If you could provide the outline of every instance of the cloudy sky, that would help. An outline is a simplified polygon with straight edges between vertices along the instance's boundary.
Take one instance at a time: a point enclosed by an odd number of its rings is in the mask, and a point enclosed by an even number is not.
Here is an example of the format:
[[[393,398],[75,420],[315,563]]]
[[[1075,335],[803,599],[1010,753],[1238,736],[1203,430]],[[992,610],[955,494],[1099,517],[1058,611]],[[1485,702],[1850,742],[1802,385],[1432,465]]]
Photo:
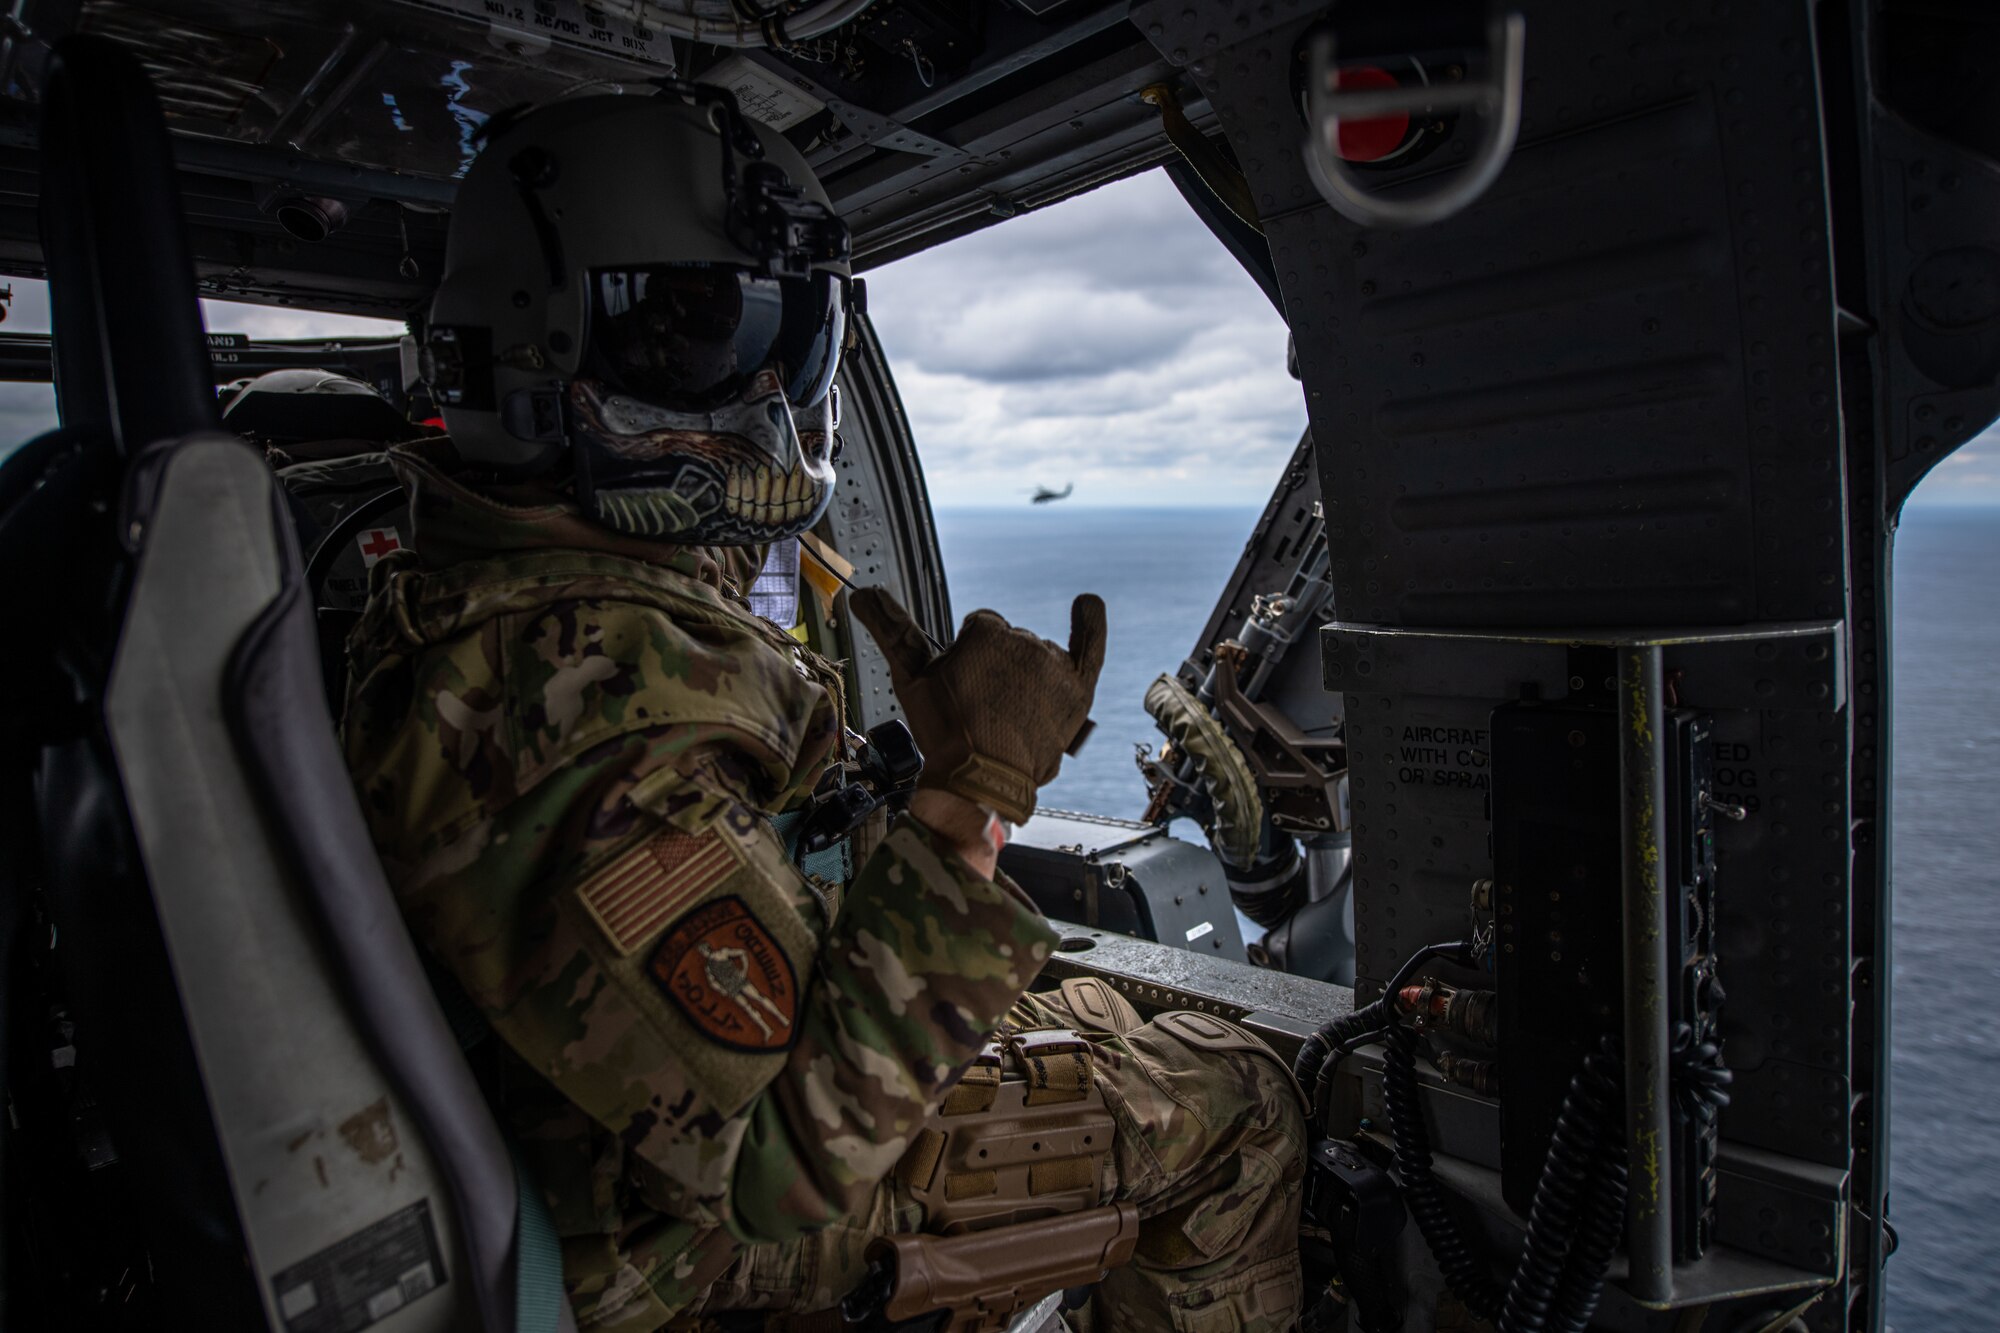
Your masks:
[[[1076,484],[1072,505],[1261,505],[1305,423],[1301,392],[1284,370],[1285,327],[1262,294],[1192,214],[1163,173],[1151,171],[870,273],[870,307],[914,428],[933,498],[940,506],[1016,505],[1033,486]],[[1916,504],[2000,503],[2000,429],[1991,429],[1944,462],[1917,492]],[[205,302],[209,329],[268,337],[400,332],[400,326],[370,320]],[[52,424],[51,394],[46,386],[0,385],[0,452]],[[18,279],[6,332],[47,329],[46,301],[41,284]]]
[[[1189,209],[1163,173],[1152,172],[1006,223],[870,274],[870,308],[912,421],[933,496],[941,505],[1007,502],[1026,486],[1076,484],[1074,504],[1262,504],[1305,426],[1302,391],[1285,371],[1286,329],[1270,303]]]

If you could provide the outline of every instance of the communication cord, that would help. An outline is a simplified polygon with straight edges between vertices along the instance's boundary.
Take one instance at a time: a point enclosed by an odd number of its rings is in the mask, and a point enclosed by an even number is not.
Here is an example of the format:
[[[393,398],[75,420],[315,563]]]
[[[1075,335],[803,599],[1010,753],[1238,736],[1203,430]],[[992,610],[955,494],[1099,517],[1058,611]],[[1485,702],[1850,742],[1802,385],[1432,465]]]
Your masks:
[[[1622,1083],[1621,1066],[1610,1038],[1601,1050],[1590,1054],[1567,1088],[1531,1207],[1523,1252],[1508,1286],[1498,1322],[1503,1333],[1584,1328],[1601,1295],[1605,1272],[1622,1229],[1625,1198],[1624,1152],[1617,1132]]]
[[[1317,1120],[1335,1065],[1349,1050],[1376,1038],[1397,1023],[1396,997],[1420,966],[1435,958],[1445,957],[1463,965],[1471,966],[1473,946],[1469,940],[1426,945],[1411,956],[1392,977],[1377,1000],[1321,1025],[1302,1045],[1294,1064],[1294,1074],[1301,1085],[1312,1089]]]
[[[1334,1069],[1345,1054],[1368,1041],[1384,1040],[1383,1100],[1406,1206],[1449,1285],[1472,1313],[1495,1323],[1500,1333],[1583,1333],[1600,1300],[1608,1267],[1623,1231],[1628,1167],[1617,1115],[1622,1101],[1622,1063],[1613,1037],[1587,1056],[1566,1091],[1531,1208],[1522,1252],[1504,1290],[1494,1279],[1461,1228],[1434,1173],[1430,1139],[1420,1103],[1416,1072],[1419,1033],[1401,1023],[1395,998],[1421,965],[1440,956],[1469,965],[1473,948],[1469,941],[1428,945],[1410,957],[1375,1001],[1325,1024],[1303,1043],[1294,1072],[1314,1090],[1315,1123],[1322,1119]]]
[[[1415,1071],[1417,1033],[1400,1025],[1388,1032],[1383,1074],[1384,1102],[1407,1205],[1446,1280],[1471,1311],[1494,1322],[1501,1333],[1583,1333],[1600,1299],[1608,1266],[1622,1230],[1627,1178],[1623,1146],[1615,1132],[1622,1085],[1622,1066],[1608,1038],[1605,1049],[1591,1054],[1569,1085],[1531,1209],[1524,1249],[1503,1295],[1473,1251],[1433,1174],[1430,1143],[1419,1100]]]
[[[1492,1320],[1501,1307],[1501,1293],[1474,1252],[1449,1209],[1433,1173],[1430,1141],[1419,1103],[1415,1072],[1416,1032],[1398,1025],[1388,1032],[1383,1072],[1383,1097],[1406,1205],[1446,1280],[1469,1310],[1483,1319]]]
[[[1615,1134],[1607,1134],[1599,1149],[1596,1188],[1588,1200],[1580,1229],[1557,1291],[1555,1307],[1549,1326],[1551,1333],[1584,1333],[1601,1297],[1609,1265],[1622,1234],[1628,1185],[1625,1147]],[[1622,1064],[1610,1050],[1586,1058],[1584,1072],[1578,1076],[1592,1085],[1590,1094],[1607,1107],[1606,1116],[1616,1116],[1622,1085]]]

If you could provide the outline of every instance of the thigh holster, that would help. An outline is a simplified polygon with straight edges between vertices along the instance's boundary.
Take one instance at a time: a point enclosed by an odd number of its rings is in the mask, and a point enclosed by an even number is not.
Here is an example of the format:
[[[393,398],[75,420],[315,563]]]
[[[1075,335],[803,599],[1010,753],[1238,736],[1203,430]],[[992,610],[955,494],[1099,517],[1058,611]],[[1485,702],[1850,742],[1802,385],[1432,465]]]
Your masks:
[[[897,1169],[899,1182],[924,1210],[924,1234],[877,1239],[870,1247],[882,1312],[899,1321],[938,1309],[952,1312],[944,1327],[962,1333],[1001,1327],[1014,1312],[1059,1289],[1091,1283],[1130,1258],[1138,1233],[1138,1210],[1130,1204],[1106,1204],[1114,1123],[1093,1076],[1093,1046],[1071,1030],[1049,1029],[1012,1034],[985,1047],[919,1135]]]
[[[986,1046],[914,1141],[898,1168],[901,1182],[925,1212],[925,1231],[946,1235],[1094,1207],[1099,1203],[1112,1144],[1113,1122],[1093,1077],[1091,1044],[1070,1030],[1051,1029],[1014,1034]]]

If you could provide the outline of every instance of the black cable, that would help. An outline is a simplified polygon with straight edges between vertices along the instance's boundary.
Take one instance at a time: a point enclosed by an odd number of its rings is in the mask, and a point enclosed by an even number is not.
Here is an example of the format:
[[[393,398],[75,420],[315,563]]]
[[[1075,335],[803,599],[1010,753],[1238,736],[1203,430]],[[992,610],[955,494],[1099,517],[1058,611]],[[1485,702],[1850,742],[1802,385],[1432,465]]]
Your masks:
[[[1567,1263],[1584,1227],[1585,1209],[1597,1201],[1587,1190],[1599,1172],[1599,1158],[1617,1102],[1594,1077],[1589,1062],[1573,1076],[1563,1099],[1531,1205],[1523,1248],[1508,1287],[1499,1318],[1500,1333],[1537,1333],[1548,1328]],[[1588,1303],[1595,1307],[1595,1292]]]
[[[1606,1049],[1589,1055],[1567,1091],[1530,1212],[1526,1243],[1504,1295],[1480,1262],[1433,1174],[1431,1149],[1416,1082],[1417,1033],[1399,1025],[1388,1032],[1383,1071],[1383,1098],[1406,1204],[1446,1281],[1472,1313],[1496,1322],[1499,1333],[1583,1333],[1600,1300],[1606,1274],[1623,1229],[1627,1179],[1618,1115],[1622,1102],[1622,1067],[1607,1038]]]
[[[1463,965],[1471,966],[1471,944],[1465,940],[1423,946],[1401,966],[1376,1000],[1324,1024],[1303,1043],[1294,1064],[1294,1075],[1303,1086],[1316,1077],[1335,1044],[1356,1045],[1360,1035],[1396,1022],[1395,997],[1419,967],[1432,958],[1448,956]]]
[[[1416,1078],[1418,1034],[1398,1021],[1397,995],[1424,962],[1441,956],[1465,963],[1472,947],[1463,941],[1425,946],[1404,963],[1375,1001],[1322,1025],[1303,1045],[1294,1066],[1302,1084],[1311,1074],[1316,1121],[1325,1115],[1324,1097],[1340,1059],[1364,1042],[1384,1038],[1383,1099],[1405,1202],[1448,1285],[1473,1314],[1496,1323],[1500,1333],[1583,1333],[1599,1303],[1609,1265],[1623,1231],[1628,1182],[1620,1112],[1623,1101],[1622,1064],[1613,1038],[1588,1055],[1566,1091],[1531,1208],[1523,1252],[1503,1293],[1469,1242],[1437,1181]],[[1703,1086],[1700,1091],[1706,1100],[1721,1091]]]
[[[1333,1043],[1321,1064],[1311,1089],[1315,1125],[1323,1125],[1329,1109],[1327,1102],[1333,1078],[1339,1062],[1355,1048],[1383,1038],[1389,1030],[1386,1026],[1373,1029]]]
[[[1463,940],[1424,946],[1403,963],[1376,1000],[1324,1024],[1303,1043],[1294,1065],[1295,1077],[1312,1100],[1314,1125],[1324,1125],[1332,1079],[1340,1061],[1355,1048],[1380,1038],[1397,1023],[1396,996],[1419,967],[1432,958],[1449,956],[1462,964],[1469,956],[1471,945]]]
[[[1361,1034],[1385,1027],[1394,1018],[1385,1012],[1386,1007],[1380,999],[1328,1022],[1308,1037],[1301,1047],[1294,1064],[1294,1075],[1302,1086],[1311,1086],[1320,1074],[1329,1055],[1336,1049],[1353,1043]]]
[[[1594,1165],[1592,1189],[1558,1289],[1554,1311],[1548,1326],[1550,1333],[1584,1333],[1601,1297],[1608,1269],[1623,1233],[1628,1185],[1626,1152],[1619,1118],[1623,1091],[1623,1067],[1612,1041],[1607,1038],[1603,1050],[1586,1057],[1584,1069],[1577,1077],[1605,1127]]]
[[[1471,941],[1460,940],[1427,945],[1420,949],[1394,974],[1376,1003],[1393,1007],[1396,997],[1422,964],[1434,958],[1448,957],[1461,966],[1473,966]]]
[[[1383,1070],[1383,1098],[1407,1207],[1448,1284],[1467,1308],[1482,1319],[1492,1320],[1501,1306],[1501,1292],[1478,1259],[1449,1209],[1433,1173],[1428,1132],[1419,1102],[1415,1071],[1416,1033],[1399,1025],[1389,1031]]]

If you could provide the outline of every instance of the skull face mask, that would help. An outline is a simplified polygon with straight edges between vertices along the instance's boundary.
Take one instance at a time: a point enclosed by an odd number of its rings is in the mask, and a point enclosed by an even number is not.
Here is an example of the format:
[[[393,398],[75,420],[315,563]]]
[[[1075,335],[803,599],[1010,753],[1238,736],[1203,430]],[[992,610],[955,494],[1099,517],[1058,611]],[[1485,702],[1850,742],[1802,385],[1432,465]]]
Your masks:
[[[782,540],[813,526],[829,504],[834,480],[832,394],[808,408],[792,407],[775,370],[756,373],[740,397],[708,411],[675,411],[609,390],[601,382],[579,378],[570,387],[571,440],[576,456],[579,499],[588,515],[603,525],[631,535],[689,544],[755,545]]]
[[[834,436],[832,384],[845,334],[845,294],[832,274],[780,279],[724,265],[663,265],[592,272],[587,351],[567,398],[567,432],[575,457],[579,500],[593,520],[620,532],[677,543],[749,545],[780,541],[812,526],[831,502]]]

